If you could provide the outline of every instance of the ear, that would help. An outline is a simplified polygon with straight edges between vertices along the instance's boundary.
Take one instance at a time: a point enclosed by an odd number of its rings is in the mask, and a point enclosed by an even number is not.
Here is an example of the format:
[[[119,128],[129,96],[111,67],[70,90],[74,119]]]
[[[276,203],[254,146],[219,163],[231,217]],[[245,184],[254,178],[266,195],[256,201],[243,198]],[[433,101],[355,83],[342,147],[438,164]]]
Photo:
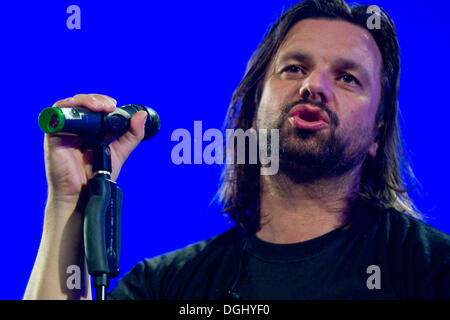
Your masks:
[[[367,154],[373,158],[375,158],[377,155],[378,150],[379,146],[379,141],[380,131],[383,126],[384,126],[384,122],[381,122],[378,126],[376,132],[375,139],[370,148],[369,149],[369,153]]]

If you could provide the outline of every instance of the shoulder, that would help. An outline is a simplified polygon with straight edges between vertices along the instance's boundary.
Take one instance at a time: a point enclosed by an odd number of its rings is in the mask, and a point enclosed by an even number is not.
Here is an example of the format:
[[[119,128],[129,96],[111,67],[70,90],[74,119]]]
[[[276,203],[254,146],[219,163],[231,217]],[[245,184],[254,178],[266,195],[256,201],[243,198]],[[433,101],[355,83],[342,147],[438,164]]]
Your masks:
[[[165,290],[172,287],[181,281],[180,276],[189,277],[189,269],[195,269],[195,265],[198,265],[205,260],[217,260],[228,251],[235,247],[239,238],[239,231],[236,229],[230,229],[221,234],[206,240],[191,244],[183,248],[141,261],[129,272],[120,280],[117,286],[109,295],[111,299],[160,299],[166,296]]]
[[[235,229],[230,229],[221,234],[206,240],[191,244],[183,248],[149,259],[144,260],[142,263],[146,269],[150,270],[153,272],[159,269],[165,269],[170,268],[172,272],[176,272],[184,268],[188,264],[197,259],[199,259],[206,255],[209,255],[213,252],[217,254],[224,251],[228,250],[238,244],[239,236],[239,231]]]
[[[381,245],[386,244],[388,249],[388,255],[391,262],[392,271],[397,275],[409,280],[405,282],[405,287],[414,288],[414,296],[426,299],[433,299],[450,298],[450,235],[447,234],[435,228],[423,221],[404,213],[393,210],[388,210],[381,214],[378,232],[381,236],[377,239],[384,239],[377,243]]]
[[[420,245],[424,247],[424,249],[445,250],[449,255],[450,251],[450,235],[447,234],[433,227],[424,221],[418,219],[410,215],[393,210],[386,210],[383,218],[385,227],[389,229],[389,237],[412,245]]]

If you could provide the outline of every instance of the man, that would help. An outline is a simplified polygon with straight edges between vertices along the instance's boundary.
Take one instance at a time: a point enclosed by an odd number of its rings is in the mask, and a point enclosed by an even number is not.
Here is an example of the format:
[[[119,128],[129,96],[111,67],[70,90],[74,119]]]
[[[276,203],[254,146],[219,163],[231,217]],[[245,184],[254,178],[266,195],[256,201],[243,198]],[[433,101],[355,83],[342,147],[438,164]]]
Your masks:
[[[280,17],[266,36],[251,59],[245,76],[233,97],[227,120],[228,128],[279,129],[279,174],[272,176],[260,175],[261,165],[229,165],[224,169],[222,186],[218,195],[225,211],[237,225],[223,234],[180,250],[141,262],[119,281],[118,286],[108,294],[111,299],[450,299],[450,237],[420,221],[405,188],[401,173],[401,148],[398,124],[398,85],[400,70],[399,48],[393,23],[384,11],[373,13],[365,6],[356,6],[351,11],[343,1],[307,0],[294,6]],[[82,149],[79,138],[46,136],[45,141],[49,197],[46,209],[44,231],[38,256],[24,298],[90,298],[87,273],[82,291],[65,289],[65,268],[72,264],[83,265],[81,221],[77,206],[82,188],[92,175],[89,152]],[[131,130],[112,144],[113,178],[117,178],[121,165],[143,137],[144,113],[133,116]],[[83,106],[96,111],[112,112],[116,101],[100,95],[79,95],[56,103],[61,107]],[[380,28],[368,29],[368,21],[375,13],[380,20]]]

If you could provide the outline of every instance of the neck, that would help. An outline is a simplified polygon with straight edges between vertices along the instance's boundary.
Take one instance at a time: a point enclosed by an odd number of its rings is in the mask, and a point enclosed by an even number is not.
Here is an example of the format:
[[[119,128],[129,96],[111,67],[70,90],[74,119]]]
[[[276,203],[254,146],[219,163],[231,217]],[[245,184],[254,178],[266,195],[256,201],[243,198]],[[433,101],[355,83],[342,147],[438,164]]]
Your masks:
[[[351,201],[354,197],[359,187],[360,177],[360,172],[359,168],[343,176],[322,178],[313,181],[303,182],[294,181],[282,172],[275,176],[261,176],[261,195],[260,199],[261,219],[260,228],[256,235],[262,240],[274,243],[285,244],[301,242],[317,238],[342,226],[347,222],[347,214]]]

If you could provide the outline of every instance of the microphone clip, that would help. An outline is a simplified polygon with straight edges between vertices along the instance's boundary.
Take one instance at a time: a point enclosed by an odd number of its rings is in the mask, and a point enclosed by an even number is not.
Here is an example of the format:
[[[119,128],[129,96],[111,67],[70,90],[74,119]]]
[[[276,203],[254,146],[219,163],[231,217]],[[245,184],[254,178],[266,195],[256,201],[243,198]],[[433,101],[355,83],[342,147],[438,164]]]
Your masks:
[[[120,240],[120,229],[122,198],[122,192],[115,182],[111,180],[111,152],[108,143],[100,143],[94,147],[93,172],[96,173],[94,177],[88,181],[87,197],[87,203],[84,210],[84,239],[85,253],[87,264],[89,274],[94,277],[94,286],[96,290],[96,300],[106,300],[106,289],[109,284],[109,279],[119,276]]]

